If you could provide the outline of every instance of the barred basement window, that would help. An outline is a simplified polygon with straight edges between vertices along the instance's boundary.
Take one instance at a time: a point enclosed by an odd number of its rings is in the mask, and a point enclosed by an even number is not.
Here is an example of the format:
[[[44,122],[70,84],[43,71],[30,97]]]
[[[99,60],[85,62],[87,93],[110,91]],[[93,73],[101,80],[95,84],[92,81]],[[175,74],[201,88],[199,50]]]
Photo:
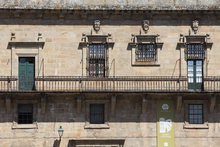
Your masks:
[[[202,44],[187,44],[187,48],[185,54],[186,52],[186,58],[189,59],[205,59],[205,52],[204,45]]]
[[[104,108],[104,104],[90,104],[90,124],[104,124],[104,113],[105,109]]]
[[[156,61],[157,51],[155,47],[155,44],[139,44],[137,49],[136,52],[136,61],[139,62],[154,62]]]
[[[18,124],[32,124],[33,122],[33,104],[18,104]]]
[[[89,76],[94,77],[105,77],[106,71],[106,48],[104,44],[90,44],[89,47],[88,64],[88,69],[87,67],[89,75]]]
[[[188,107],[188,118],[189,124],[202,124],[204,123],[203,108],[203,104],[189,104]]]

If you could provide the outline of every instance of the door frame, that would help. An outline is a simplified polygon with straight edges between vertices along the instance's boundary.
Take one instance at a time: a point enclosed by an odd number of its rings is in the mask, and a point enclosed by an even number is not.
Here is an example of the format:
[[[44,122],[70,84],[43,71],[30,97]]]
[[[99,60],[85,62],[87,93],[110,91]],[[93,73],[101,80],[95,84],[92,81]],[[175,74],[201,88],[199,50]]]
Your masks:
[[[32,89],[27,89],[30,90],[35,90],[36,89],[35,85],[35,81],[36,71],[35,73],[36,67],[36,57],[35,56],[31,56],[27,57],[19,56],[18,59],[18,89],[21,90],[23,89],[20,89],[20,77],[19,79],[20,75],[20,63],[19,59],[22,58],[33,58],[34,60],[34,69],[33,67],[34,72],[33,70],[34,75],[32,76],[34,76],[33,79],[34,77],[33,81],[33,85]]]
[[[192,90],[196,91],[200,90],[198,91],[203,91],[204,87],[204,60],[200,59],[188,59],[187,62],[187,76],[188,90]],[[197,70],[196,65],[197,67],[196,62],[197,61],[201,61],[202,63],[202,71],[201,84],[196,82],[196,68]],[[189,78],[188,73],[189,75],[188,68],[188,63],[189,61],[193,61],[193,83],[189,83]],[[201,88],[198,88],[199,87]]]

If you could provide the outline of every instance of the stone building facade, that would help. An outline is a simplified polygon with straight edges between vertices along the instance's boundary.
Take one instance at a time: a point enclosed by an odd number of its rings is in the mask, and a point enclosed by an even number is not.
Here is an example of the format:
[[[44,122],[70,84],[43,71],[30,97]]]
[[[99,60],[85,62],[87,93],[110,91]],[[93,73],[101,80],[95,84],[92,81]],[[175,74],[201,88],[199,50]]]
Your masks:
[[[220,31],[219,2],[215,0],[203,1],[182,0],[171,1],[151,0],[135,1],[112,0],[106,1],[36,0],[27,1],[23,0],[13,0],[11,1],[0,1],[0,83],[0,147],[187,147],[191,146],[212,147],[218,147],[220,142],[220,116],[220,103],[218,99],[220,90],[220,53],[217,49],[220,45]],[[58,130],[64,131],[59,136]]]

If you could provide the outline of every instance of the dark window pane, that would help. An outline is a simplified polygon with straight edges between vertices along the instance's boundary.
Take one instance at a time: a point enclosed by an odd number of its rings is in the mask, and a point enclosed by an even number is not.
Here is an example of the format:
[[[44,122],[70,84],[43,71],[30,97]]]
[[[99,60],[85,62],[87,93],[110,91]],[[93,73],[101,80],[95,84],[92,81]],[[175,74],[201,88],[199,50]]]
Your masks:
[[[89,64],[88,70],[89,72],[89,76],[96,77],[103,77],[105,76],[106,64],[105,66],[106,62],[106,49],[104,44],[93,44],[89,45],[88,65]]]
[[[136,61],[142,62],[149,61],[156,61],[156,53],[157,53],[156,51],[155,44],[139,44],[137,49],[136,52]]]
[[[187,47],[186,51],[186,55],[187,59],[204,59],[205,57],[205,52],[204,45],[202,44],[188,44]]]
[[[202,124],[204,123],[203,116],[203,104],[189,104],[188,107],[188,119],[190,124]]]
[[[104,124],[104,104],[90,104],[90,123],[93,124]]]
[[[33,123],[33,104],[19,104],[18,107],[18,123],[21,124],[29,124]]]

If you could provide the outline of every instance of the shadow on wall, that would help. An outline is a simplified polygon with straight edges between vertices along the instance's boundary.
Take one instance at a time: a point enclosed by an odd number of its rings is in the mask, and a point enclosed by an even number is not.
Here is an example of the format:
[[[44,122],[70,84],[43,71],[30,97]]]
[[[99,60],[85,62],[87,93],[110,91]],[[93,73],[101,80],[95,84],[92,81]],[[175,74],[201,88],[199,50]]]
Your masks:
[[[57,140],[57,138],[54,142],[53,147],[60,147],[60,144],[61,140]],[[69,147],[69,146],[68,145],[68,147]]]
[[[125,145],[124,144],[125,140],[117,139],[119,140],[70,140],[68,143],[68,147],[76,147],[77,145],[82,146],[86,146],[90,145],[97,146],[95,145],[100,146],[111,146],[109,145],[117,147]]]

